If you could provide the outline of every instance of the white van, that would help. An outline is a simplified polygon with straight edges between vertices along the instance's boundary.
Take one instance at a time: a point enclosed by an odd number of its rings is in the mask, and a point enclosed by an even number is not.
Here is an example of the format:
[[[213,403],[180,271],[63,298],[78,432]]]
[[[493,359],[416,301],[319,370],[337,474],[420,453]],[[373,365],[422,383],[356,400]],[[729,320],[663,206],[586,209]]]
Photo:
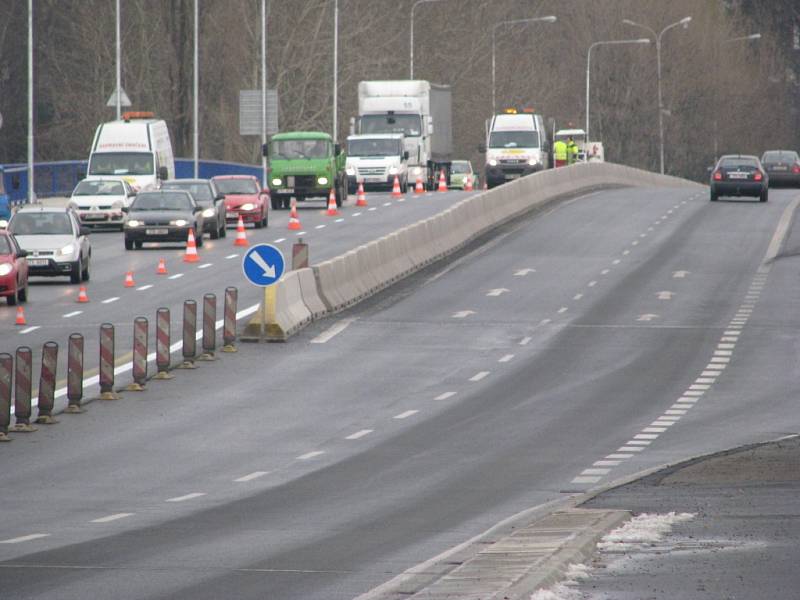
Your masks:
[[[87,179],[101,179],[105,177],[121,178],[128,182],[135,190],[140,191],[159,188],[160,181],[175,178],[174,157],[168,129],[165,121],[154,118],[153,112],[127,112],[122,115],[122,119],[101,124],[97,128],[90,155],[87,174]]]
[[[487,123],[486,144],[479,149],[486,152],[486,161],[485,180],[489,188],[520,177],[549,167],[549,146],[542,116],[535,113],[519,113],[511,109],[508,113],[495,115]]]
[[[362,182],[365,189],[374,188],[392,189],[395,176],[398,178],[402,194],[406,192],[408,184],[408,162],[409,154],[404,145],[404,133],[394,134],[353,135],[347,138],[347,147],[346,170],[348,178],[349,193],[356,193],[357,182]]]

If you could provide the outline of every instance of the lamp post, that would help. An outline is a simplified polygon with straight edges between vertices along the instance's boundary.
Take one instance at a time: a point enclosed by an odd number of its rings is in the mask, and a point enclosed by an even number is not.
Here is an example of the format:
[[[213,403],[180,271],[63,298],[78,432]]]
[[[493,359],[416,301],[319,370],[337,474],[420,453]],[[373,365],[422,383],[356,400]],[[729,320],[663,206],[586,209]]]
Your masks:
[[[442,1],[443,0],[417,0],[412,6],[410,13],[410,64],[409,79],[414,79],[414,12],[418,5],[426,3]]]
[[[719,44],[722,45],[735,42],[759,40],[761,37],[761,33],[754,33],[745,36],[741,36],[724,40]],[[714,163],[718,160],[719,155],[718,146],[718,111],[714,110]],[[719,85],[718,82],[715,91],[715,97],[718,93]]]
[[[499,27],[506,25],[525,24],[535,22],[540,22],[553,23],[557,21],[557,16],[552,16],[511,20],[499,22],[494,24],[492,30],[492,112],[496,114],[496,32]]]
[[[661,55],[661,38],[665,32],[675,27],[682,25],[686,28],[692,19],[690,15],[663,28],[660,33],[656,33],[653,29],[645,25],[640,24],[628,19],[624,19],[622,23],[642,28],[652,33],[656,40],[657,64],[658,111],[659,115],[659,131],[660,153],[660,173],[664,174],[665,170],[664,135],[663,116],[664,110],[662,96],[662,78]]]
[[[333,77],[333,128],[332,136],[335,143],[337,139],[338,120],[337,122],[338,104],[338,47],[339,11],[338,0],[334,0],[334,54]]]
[[[28,177],[28,181],[27,200],[29,204],[35,200],[34,181],[34,115],[33,92],[33,78],[34,74],[33,67],[33,0],[28,0],[28,108],[28,163],[27,167]]]
[[[194,21],[193,44],[193,143],[193,176],[195,179],[199,177],[199,125],[198,121],[199,109],[198,105],[199,101],[198,97],[199,91],[199,45],[198,41],[199,29],[199,0],[194,0],[194,12],[193,17]],[[117,102],[119,107],[119,94],[118,92]]]
[[[588,142],[590,138],[589,133],[590,99],[590,69],[591,53],[594,48],[598,46],[605,45],[641,44],[650,44],[651,40],[648,38],[643,38],[639,39],[621,40],[599,41],[590,45],[587,54],[586,83],[586,104],[585,127],[586,140]]]
[[[116,97],[116,119],[120,121],[121,115],[121,43],[120,22],[121,18],[120,11],[120,0],[116,0],[116,16],[115,20],[116,38],[116,47],[115,51],[116,57],[116,64],[115,68],[116,74],[116,88],[117,92]]]
[[[262,155],[261,159],[262,163],[262,187],[267,189],[267,160],[263,149],[267,142],[266,103],[267,74],[266,69],[267,31],[266,0],[261,0],[261,63],[260,67],[261,83],[261,127]]]

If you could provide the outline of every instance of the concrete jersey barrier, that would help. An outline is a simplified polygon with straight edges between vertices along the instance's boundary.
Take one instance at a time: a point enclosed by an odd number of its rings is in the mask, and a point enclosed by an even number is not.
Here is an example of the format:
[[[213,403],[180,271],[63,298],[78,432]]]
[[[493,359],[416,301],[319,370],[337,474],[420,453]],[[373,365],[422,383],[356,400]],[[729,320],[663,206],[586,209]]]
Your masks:
[[[671,176],[662,175],[611,163],[589,163],[539,172],[467,198],[434,216],[408,226],[313,267],[287,273],[276,285],[277,302],[275,323],[268,323],[266,339],[270,341],[284,341],[312,321],[348,308],[418,270],[455,252],[483,234],[532,210],[540,208],[566,195],[606,187],[701,187],[697,183]],[[242,339],[258,339],[261,326],[261,309],[247,325]]]

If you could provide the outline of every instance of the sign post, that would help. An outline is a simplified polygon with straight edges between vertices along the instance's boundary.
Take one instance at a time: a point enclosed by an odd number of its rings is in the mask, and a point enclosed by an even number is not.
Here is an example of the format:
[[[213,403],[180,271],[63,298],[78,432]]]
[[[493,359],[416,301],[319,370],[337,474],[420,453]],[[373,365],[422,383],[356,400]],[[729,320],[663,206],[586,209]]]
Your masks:
[[[243,258],[242,267],[245,277],[254,285],[264,288],[264,296],[261,309],[259,340],[261,343],[265,340],[267,324],[276,323],[276,291],[274,284],[279,281],[285,270],[285,261],[280,249],[270,244],[258,244],[249,248]]]

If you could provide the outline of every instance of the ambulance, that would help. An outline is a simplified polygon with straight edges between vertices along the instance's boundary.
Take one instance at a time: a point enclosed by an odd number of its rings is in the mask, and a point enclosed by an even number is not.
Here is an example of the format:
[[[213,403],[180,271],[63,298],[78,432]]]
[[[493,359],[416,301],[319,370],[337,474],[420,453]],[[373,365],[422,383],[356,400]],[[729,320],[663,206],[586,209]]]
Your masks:
[[[486,143],[480,146],[479,150],[486,153],[485,179],[487,187],[491,188],[511,180],[548,168],[550,148],[542,116],[530,110],[518,111],[514,109],[507,109],[504,113],[495,115],[487,121],[486,132]]]

